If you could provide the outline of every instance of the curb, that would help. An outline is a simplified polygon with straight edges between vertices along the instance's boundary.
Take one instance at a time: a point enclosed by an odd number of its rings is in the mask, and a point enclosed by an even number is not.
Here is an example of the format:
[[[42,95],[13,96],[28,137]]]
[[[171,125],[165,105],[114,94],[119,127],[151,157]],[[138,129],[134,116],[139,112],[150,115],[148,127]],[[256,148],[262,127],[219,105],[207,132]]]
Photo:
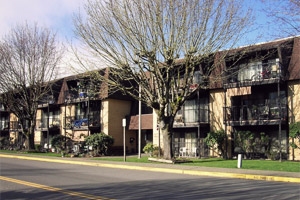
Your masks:
[[[218,172],[200,171],[196,170],[174,169],[169,168],[151,167],[139,166],[131,165],[115,164],[103,163],[91,162],[87,162],[67,160],[53,159],[34,157],[24,156],[8,155],[0,154],[0,157],[20,159],[27,160],[32,160],[46,162],[51,162],[67,164],[72,164],[88,166],[102,167],[111,168],[123,169],[136,170],[145,171],[158,172],[178,174],[182,174],[198,176],[207,176],[227,178],[235,178],[240,179],[257,180],[274,181],[283,182],[296,183],[300,183],[300,178],[289,177],[275,176],[257,175],[251,174],[247,174],[224,172]]]

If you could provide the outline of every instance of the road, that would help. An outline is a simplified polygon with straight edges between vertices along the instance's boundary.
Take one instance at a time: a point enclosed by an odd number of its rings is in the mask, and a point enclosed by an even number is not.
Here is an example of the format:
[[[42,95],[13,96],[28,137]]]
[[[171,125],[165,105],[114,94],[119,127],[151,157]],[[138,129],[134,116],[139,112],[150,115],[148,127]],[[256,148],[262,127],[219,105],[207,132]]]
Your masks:
[[[296,183],[275,182],[212,177],[204,176],[193,176],[189,175],[154,172],[86,166],[45,162],[7,158],[1,158],[1,167],[0,184],[1,200],[10,199],[52,199],[50,200],[66,199],[150,199],[234,199],[299,199],[300,184]]]

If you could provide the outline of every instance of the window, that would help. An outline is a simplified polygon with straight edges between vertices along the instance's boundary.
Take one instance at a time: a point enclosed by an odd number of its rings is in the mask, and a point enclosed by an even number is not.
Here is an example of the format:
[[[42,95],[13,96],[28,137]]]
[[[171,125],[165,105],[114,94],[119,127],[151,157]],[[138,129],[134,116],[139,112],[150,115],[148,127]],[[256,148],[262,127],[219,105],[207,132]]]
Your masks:
[[[199,104],[200,118],[200,122],[208,122],[209,120],[208,113],[209,115],[209,109],[208,98],[200,98],[199,100]]]
[[[80,119],[87,118],[88,110],[88,103],[87,101],[85,102],[81,102],[76,105],[75,114],[76,119]]]
[[[194,100],[187,100],[184,105],[184,120],[186,123],[193,122],[198,122],[199,116],[199,112],[196,99],[192,99]]]
[[[253,62],[245,64],[243,64],[239,65],[238,81],[242,81],[253,80],[257,79],[262,72],[262,62],[260,61],[256,62]]]

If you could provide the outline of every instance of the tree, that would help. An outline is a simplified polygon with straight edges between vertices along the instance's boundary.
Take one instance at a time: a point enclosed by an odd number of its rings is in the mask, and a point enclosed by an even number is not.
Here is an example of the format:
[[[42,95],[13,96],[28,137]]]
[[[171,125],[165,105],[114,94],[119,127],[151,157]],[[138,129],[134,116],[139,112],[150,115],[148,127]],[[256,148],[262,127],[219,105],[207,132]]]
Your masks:
[[[226,158],[226,138],[227,136],[224,130],[217,130],[219,131],[215,131],[209,132],[207,136],[204,140],[208,147],[214,150],[218,150],[220,152],[220,156],[223,156],[221,157]]]
[[[261,11],[265,13],[269,19],[269,24],[272,28],[273,32],[273,36],[282,37],[294,36],[299,35],[300,31],[300,1],[298,0],[271,0],[273,1],[265,0],[261,0],[265,8]]]
[[[207,77],[216,65],[209,65],[205,70],[201,71],[200,67],[201,63],[210,61],[204,59],[214,57],[215,52],[225,48],[231,48],[242,35],[251,18],[251,14],[242,7],[239,0],[155,0],[151,1],[145,0],[134,1],[130,0],[124,0],[116,1],[112,0],[98,1],[87,1],[85,8],[86,13],[84,17],[79,14],[75,19],[76,33],[86,47],[85,51],[92,50],[88,61],[81,58],[77,55],[82,65],[88,70],[92,66],[105,64],[112,68],[109,72],[109,80],[106,76],[100,76],[101,81],[106,81],[110,88],[116,88],[141,101],[153,109],[157,115],[163,138],[163,150],[165,159],[172,159],[172,129],[175,115],[185,101],[199,89],[207,86],[196,81],[194,72],[200,70],[202,77]],[[124,84],[124,81],[128,81],[135,84]],[[219,80],[220,76],[215,78],[212,82]],[[91,64],[91,60],[97,61]]]
[[[11,29],[10,33],[3,37],[0,44],[0,72],[1,76],[0,83],[0,87],[1,101],[10,112],[14,113],[24,127],[22,127],[27,138],[27,148],[34,149],[34,136],[36,113],[38,105],[38,101],[45,97],[45,95],[49,94],[52,82],[51,82],[56,76],[56,70],[63,53],[62,48],[58,48],[58,44],[55,35],[49,30],[45,28],[39,28],[36,24],[32,26],[26,25],[19,25]],[[28,127],[25,127],[25,120],[27,123]]]
[[[110,136],[105,134],[106,133],[97,133],[89,136],[85,139],[85,141],[88,146],[92,146],[96,155],[100,153],[101,154],[106,154],[109,147],[114,143],[114,139]]]
[[[295,123],[291,123],[289,126],[290,134],[291,139],[292,137],[292,141],[290,145],[293,149],[298,149],[296,148],[300,149],[300,122],[294,122]]]

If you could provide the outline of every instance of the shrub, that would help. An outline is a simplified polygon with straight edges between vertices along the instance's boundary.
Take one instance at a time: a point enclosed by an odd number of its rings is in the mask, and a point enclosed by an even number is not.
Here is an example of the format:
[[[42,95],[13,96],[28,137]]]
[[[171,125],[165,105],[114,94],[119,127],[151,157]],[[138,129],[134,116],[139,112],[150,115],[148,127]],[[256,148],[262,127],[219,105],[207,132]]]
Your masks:
[[[154,149],[154,147],[153,143],[150,142],[146,144],[143,149],[143,152],[149,154],[151,157],[152,155],[152,153]]]
[[[154,156],[158,157],[159,155],[160,152],[160,155],[162,155],[162,151],[161,150],[158,146],[154,145],[152,145],[154,144],[150,142],[146,144],[143,149],[143,152],[148,154],[150,157]]]
[[[53,147],[58,151],[60,152],[68,150],[64,147],[69,147],[68,143],[69,145],[72,141],[71,138],[61,135],[56,135],[52,138],[51,143],[52,147]]]
[[[224,130],[219,130],[217,131],[209,132],[207,136],[204,140],[208,147],[214,150],[218,150],[220,152],[220,156],[224,158],[226,157],[225,153],[226,151],[225,147],[226,139],[227,138],[226,134]]]
[[[115,140],[111,137],[113,136],[106,135],[106,134],[102,132],[103,133],[97,133],[89,136],[85,138],[85,141],[86,145],[91,146],[93,147],[95,155],[102,154],[106,155],[109,148],[110,147],[113,145],[114,141]]]
[[[296,122],[294,123],[293,123],[289,125],[290,133],[289,133],[291,138],[293,139],[291,143],[290,144],[291,147],[295,149],[300,149],[300,122]]]

